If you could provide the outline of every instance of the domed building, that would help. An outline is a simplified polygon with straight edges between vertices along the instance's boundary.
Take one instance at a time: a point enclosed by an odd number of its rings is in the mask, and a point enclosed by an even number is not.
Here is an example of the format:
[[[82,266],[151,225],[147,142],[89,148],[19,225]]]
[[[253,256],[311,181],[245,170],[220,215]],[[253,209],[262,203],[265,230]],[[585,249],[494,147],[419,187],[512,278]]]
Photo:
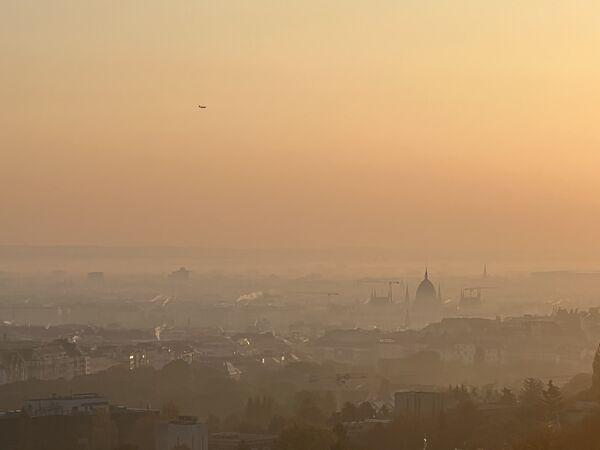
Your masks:
[[[416,311],[425,312],[436,312],[440,310],[441,306],[441,302],[439,297],[433,284],[429,279],[428,272],[426,268],[424,278],[419,285],[416,292],[415,299],[413,304]]]

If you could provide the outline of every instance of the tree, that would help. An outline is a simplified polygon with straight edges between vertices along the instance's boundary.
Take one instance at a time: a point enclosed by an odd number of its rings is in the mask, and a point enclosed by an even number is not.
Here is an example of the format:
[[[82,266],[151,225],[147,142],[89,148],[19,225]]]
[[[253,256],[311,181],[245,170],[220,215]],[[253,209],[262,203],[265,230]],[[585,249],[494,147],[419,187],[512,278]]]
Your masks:
[[[259,403],[258,419],[260,424],[264,426],[267,426],[271,420],[273,415],[273,406],[274,402],[272,398],[264,396]]]
[[[374,408],[370,402],[366,401],[365,401],[358,406],[358,410],[357,411],[359,420],[365,420],[374,418],[376,414],[376,412]]]
[[[477,401],[481,400],[481,396],[479,388],[476,386],[472,386],[470,390],[469,396],[473,401]]]
[[[350,402],[346,402],[342,407],[341,414],[341,418],[343,422],[352,422],[357,421],[359,416],[358,409],[354,404]]]
[[[245,415],[246,419],[251,419],[249,420],[256,418],[256,408],[254,400],[251,396],[247,401],[245,409]]]
[[[528,422],[533,421],[535,422],[544,419],[545,412],[544,399],[543,395],[544,391],[544,386],[540,379],[533,378],[526,378],[523,383],[519,396],[520,411],[523,420]]]
[[[335,399],[330,392],[306,391],[299,391],[295,397],[295,413],[297,420],[306,424],[317,425],[324,425],[335,409]]]
[[[523,385],[520,394],[520,399],[521,403],[525,406],[532,407],[537,407],[541,405],[543,398],[543,393],[544,389],[541,380],[534,378],[526,378],[523,383]]]
[[[256,428],[266,428],[271,420],[272,419],[273,401],[271,398],[258,396],[254,398],[250,397],[247,401],[244,412],[247,425]]]
[[[560,389],[555,385],[554,385],[552,380],[550,380],[547,385],[547,389],[543,391],[543,399],[549,418],[553,419],[557,417],[558,414],[562,405],[562,397]]]
[[[333,432],[336,438],[336,442],[332,445],[331,450],[344,450],[347,446],[347,432],[343,424],[339,423],[333,427]]]
[[[450,386],[449,389],[450,394],[452,398],[459,402],[464,401],[470,400],[471,398],[470,394],[466,386],[462,385],[458,385],[454,387]]]
[[[499,401],[504,404],[510,405],[514,405],[516,402],[516,397],[512,390],[507,387],[504,387],[500,396]]]
[[[389,405],[387,404],[383,404],[376,415],[380,418],[386,419],[392,416],[392,411]]]
[[[488,385],[484,387],[483,392],[483,400],[488,403],[494,402],[498,400],[499,398],[499,394],[497,390],[493,385]]]

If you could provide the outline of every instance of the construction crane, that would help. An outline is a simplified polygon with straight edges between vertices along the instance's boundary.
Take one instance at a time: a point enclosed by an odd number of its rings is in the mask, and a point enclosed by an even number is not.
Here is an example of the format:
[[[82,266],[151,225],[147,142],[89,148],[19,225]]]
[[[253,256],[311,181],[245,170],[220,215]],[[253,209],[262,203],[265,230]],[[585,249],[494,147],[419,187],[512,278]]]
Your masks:
[[[364,279],[357,282],[362,283],[375,283],[380,284],[387,283],[388,287],[387,302],[391,304],[393,303],[393,294],[392,285],[402,285],[405,283],[401,280],[377,279]],[[371,300],[376,298],[375,291],[374,289],[371,295]]]
[[[338,292],[317,291],[316,291],[293,291],[288,293],[290,294],[305,295],[326,295],[328,298],[332,296],[337,296],[341,294]]]
[[[401,285],[404,283],[401,281],[392,280],[388,281],[388,295],[390,303],[393,303],[393,294],[392,287],[395,283],[397,285]]]
[[[379,283],[377,284],[394,282],[396,284],[403,284],[401,277],[391,277],[391,281],[390,282],[390,278],[364,278],[356,280],[358,284],[367,283]]]

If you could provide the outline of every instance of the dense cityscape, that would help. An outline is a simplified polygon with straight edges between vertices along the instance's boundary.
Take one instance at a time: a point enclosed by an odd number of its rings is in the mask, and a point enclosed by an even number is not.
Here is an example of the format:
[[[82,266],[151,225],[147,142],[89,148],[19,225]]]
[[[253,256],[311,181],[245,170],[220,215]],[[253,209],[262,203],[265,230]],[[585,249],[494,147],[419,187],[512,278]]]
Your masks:
[[[600,0],[0,0],[0,450],[600,450],[600,151]]]
[[[167,273],[77,272],[56,269],[33,273],[3,272],[0,277],[0,409],[0,449],[127,449],[254,450],[299,449],[501,449],[560,448],[561,441],[585,440],[585,432],[600,423],[600,309],[593,300],[600,294],[600,276],[597,272],[546,271],[499,274],[483,263],[476,272],[440,274],[434,267],[410,270],[395,277],[355,277],[314,273],[298,276],[241,272],[237,273],[198,272],[182,266]],[[530,447],[530,441],[546,442],[548,447]]]

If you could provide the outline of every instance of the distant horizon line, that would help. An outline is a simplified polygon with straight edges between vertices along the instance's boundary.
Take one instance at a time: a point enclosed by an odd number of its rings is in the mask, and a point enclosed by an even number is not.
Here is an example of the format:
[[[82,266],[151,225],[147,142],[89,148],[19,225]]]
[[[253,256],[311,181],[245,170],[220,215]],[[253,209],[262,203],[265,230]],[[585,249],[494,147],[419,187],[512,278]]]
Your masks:
[[[403,259],[402,263],[417,264],[424,266],[453,263],[467,263],[479,266],[525,264],[547,264],[560,265],[562,269],[572,264],[580,264],[600,266],[600,259],[593,256],[557,255],[529,254],[509,255],[494,251],[465,251],[459,252],[443,248],[438,251],[424,250],[414,247],[348,246],[313,247],[215,247],[196,245],[118,245],[84,244],[0,244],[0,258],[6,260],[11,258],[60,256],[69,258],[86,257],[122,257],[172,257],[182,258],[215,257],[247,257],[251,255],[272,256],[308,256],[365,258],[384,257],[389,264],[389,259]],[[166,254],[151,254],[155,252],[165,252]],[[570,268],[575,271],[583,268]]]

